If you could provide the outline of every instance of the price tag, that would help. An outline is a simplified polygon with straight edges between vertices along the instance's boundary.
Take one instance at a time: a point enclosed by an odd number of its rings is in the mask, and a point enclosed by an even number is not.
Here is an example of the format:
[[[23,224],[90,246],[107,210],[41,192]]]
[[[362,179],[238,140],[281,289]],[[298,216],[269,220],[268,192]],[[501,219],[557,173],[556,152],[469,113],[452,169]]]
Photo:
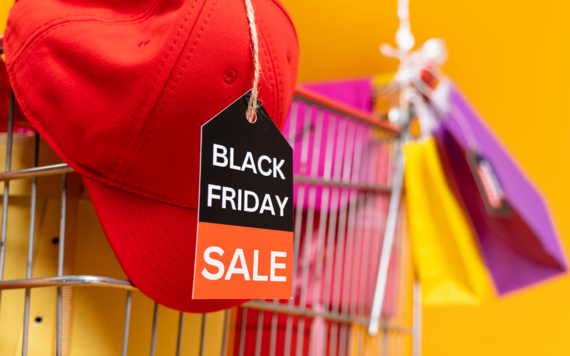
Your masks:
[[[293,150],[262,106],[258,109],[255,123],[246,120],[246,110],[250,93],[248,92],[202,126],[201,144],[200,188],[193,295],[193,299],[290,299],[292,295],[293,253]]]

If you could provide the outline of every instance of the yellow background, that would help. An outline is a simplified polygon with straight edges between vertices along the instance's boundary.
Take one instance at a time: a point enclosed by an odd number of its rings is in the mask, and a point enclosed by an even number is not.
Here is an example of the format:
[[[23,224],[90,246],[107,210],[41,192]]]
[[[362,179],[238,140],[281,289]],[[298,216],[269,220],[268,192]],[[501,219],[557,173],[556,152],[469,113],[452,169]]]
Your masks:
[[[567,44],[570,31],[570,2],[564,0],[528,1],[504,1],[410,0],[412,29],[419,44],[431,37],[442,37],[447,41],[450,57],[444,71],[454,79],[547,197],[564,243],[568,247],[570,243],[570,220],[567,216],[570,199],[570,127],[570,51]],[[562,277],[502,299],[492,298],[481,307],[428,308],[424,310],[423,345],[424,355],[570,355],[570,278]],[[396,61],[382,57],[377,49],[382,42],[392,43],[397,25],[396,0],[283,0],[296,24],[301,43],[300,81],[307,81],[372,75],[396,69]],[[0,0],[0,17],[4,17],[10,1]],[[5,18],[0,18],[0,23],[5,24]]]
[[[431,37],[441,37],[447,41],[450,57],[444,70],[454,79],[548,199],[565,246],[570,246],[570,187],[570,54],[568,39],[570,32],[570,1],[504,1],[410,0],[412,29],[419,44]],[[501,299],[493,298],[480,307],[424,308],[423,354],[428,356],[463,355],[570,355],[570,278],[565,276]],[[371,75],[397,68],[395,61],[383,58],[377,49],[382,42],[393,43],[397,25],[396,0],[282,0],[289,10],[297,27],[301,45],[300,81]]]

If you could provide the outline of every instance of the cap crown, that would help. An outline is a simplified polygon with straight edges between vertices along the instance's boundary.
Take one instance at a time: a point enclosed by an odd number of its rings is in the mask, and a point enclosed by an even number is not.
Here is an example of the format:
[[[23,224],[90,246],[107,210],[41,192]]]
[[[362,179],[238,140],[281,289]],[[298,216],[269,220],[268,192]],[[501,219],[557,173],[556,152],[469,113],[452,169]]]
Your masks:
[[[198,199],[200,126],[250,89],[253,77],[251,42],[244,2],[240,0],[83,0],[27,0],[17,2],[10,14],[5,44],[9,77],[20,106],[28,119],[60,156],[78,172],[96,180],[154,199],[185,207],[196,208]],[[253,0],[260,41],[260,59],[262,74],[260,85],[260,100],[278,127],[282,128],[292,99],[298,64],[298,44],[294,28],[286,12],[278,2],[273,0]]]

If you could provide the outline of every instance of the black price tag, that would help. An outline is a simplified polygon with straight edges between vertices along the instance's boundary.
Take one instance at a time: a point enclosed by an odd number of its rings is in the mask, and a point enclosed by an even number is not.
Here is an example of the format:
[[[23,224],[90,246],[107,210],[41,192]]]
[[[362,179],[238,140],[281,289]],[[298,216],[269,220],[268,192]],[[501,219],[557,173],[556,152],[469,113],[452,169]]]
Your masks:
[[[245,116],[250,93],[248,92],[202,126],[199,211],[193,299],[289,299],[292,295],[293,253],[293,150],[262,106],[258,108],[256,122],[250,123]]]

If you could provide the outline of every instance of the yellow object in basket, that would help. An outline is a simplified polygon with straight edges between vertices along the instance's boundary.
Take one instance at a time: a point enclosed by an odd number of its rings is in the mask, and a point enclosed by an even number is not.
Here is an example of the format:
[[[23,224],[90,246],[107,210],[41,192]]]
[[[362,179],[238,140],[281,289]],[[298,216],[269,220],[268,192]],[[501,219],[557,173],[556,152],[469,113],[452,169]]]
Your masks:
[[[119,289],[91,287],[87,286],[64,290],[62,356],[120,356],[122,351],[126,298],[127,292]],[[91,275],[127,279],[105,236],[94,209],[85,191],[78,196],[74,206],[70,203],[72,173],[68,175],[67,223],[74,219],[76,229],[73,251],[67,251],[71,244],[70,227],[66,223],[66,257],[74,257],[73,265],[64,274]],[[38,178],[38,183],[32,277],[36,278],[57,276],[61,203],[61,175]],[[26,273],[31,208],[30,210],[31,179],[12,180],[10,186],[5,265],[3,280],[25,279]],[[55,343],[57,289],[53,287],[31,289],[27,356],[54,356]],[[224,311],[204,315],[184,313],[180,356],[220,356],[222,349]],[[1,291],[0,318],[0,356],[22,356],[24,307],[25,289],[14,289]],[[128,346],[128,356],[150,355],[154,302],[139,291],[133,291]],[[155,355],[176,355],[180,312],[159,306]],[[13,138],[12,170],[32,167],[33,161],[33,137],[15,134]],[[62,162],[45,142],[40,140],[40,166],[55,164]],[[0,133],[0,167],[5,167],[6,147],[6,133]],[[203,354],[199,352],[204,320],[205,325]],[[0,182],[0,196],[4,185]]]

